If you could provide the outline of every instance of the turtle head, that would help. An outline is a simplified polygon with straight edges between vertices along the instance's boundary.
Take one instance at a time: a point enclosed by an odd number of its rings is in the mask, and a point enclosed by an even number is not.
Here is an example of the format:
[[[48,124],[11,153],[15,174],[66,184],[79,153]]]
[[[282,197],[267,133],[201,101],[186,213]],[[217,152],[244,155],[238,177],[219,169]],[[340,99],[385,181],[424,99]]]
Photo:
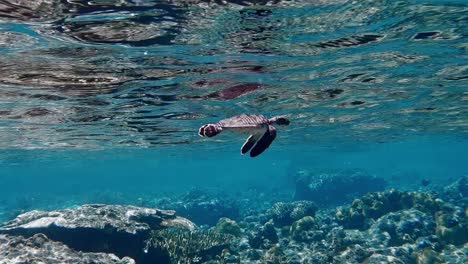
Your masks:
[[[281,125],[288,125],[290,124],[290,120],[285,116],[276,116],[269,119],[269,122],[274,124]]]
[[[212,137],[218,134],[222,131],[222,127],[217,124],[205,124],[199,128],[198,134],[202,137]]]

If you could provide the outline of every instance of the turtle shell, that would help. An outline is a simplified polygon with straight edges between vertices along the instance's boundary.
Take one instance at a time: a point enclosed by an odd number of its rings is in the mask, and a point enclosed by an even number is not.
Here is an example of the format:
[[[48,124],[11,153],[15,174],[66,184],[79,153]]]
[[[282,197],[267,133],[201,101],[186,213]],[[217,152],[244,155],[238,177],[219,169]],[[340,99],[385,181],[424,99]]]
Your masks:
[[[265,116],[261,115],[256,115],[242,114],[237,116],[236,116],[219,121],[218,124],[224,128],[252,128],[263,127],[267,125],[268,125],[268,120]]]

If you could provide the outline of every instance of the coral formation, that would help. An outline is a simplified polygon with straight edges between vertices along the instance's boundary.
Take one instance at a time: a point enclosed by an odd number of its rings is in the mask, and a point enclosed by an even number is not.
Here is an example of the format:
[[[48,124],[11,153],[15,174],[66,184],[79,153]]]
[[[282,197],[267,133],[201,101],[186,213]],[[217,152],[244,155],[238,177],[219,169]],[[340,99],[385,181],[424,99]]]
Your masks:
[[[317,205],[322,206],[338,205],[351,200],[364,194],[370,192],[382,191],[387,184],[384,179],[369,175],[363,171],[357,170],[347,170],[336,172],[311,174],[304,172],[297,179],[294,200],[307,200],[315,202]]]
[[[154,209],[143,208],[91,206],[78,209],[70,209],[46,213],[34,211],[20,216],[0,229],[4,232],[22,228],[32,235],[41,230],[54,234],[51,230],[57,231],[73,223],[105,231],[93,233],[93,243],[99,242],[98,248],[101,252],[114,253],[119,260],[125,260],[125,253],[116,246],[117,241],[127,248],[132,242],[131,237],[143,232],[148,232],[149,239],[143,241],[142,254],[127,254],[138,263],[158,263],[162,264],[183,263],[203,263],[207,264],[224,263],[287,263],[291,264],[310,263],[405,263],[416,264],[449,263],[468,263],[468,208],[459,202],[464,199],[459,195],[463,181],[459,180],[449,188],[451,194],[455,185],[457,196],[449,195],[445,191],[438,195],[434,193],[390,190],[383,192],[369,193],[338,209],[323,207],[318,210],[314,203],[309,201],[279,202],[273,203],[273,198],[268,206],[262,201],[261,205],[252,202],[248,214],[240,215],[238,219],[218,218],[215,227],[203,226],[195,230],[193,225],[188,219],[176,217],[174,212]],[[220,199],[200,193],[193,193],[191,197],[199,202],[216,199]],[[68,222],[67,210],[82,213]],[[114,237],[119,232],[128,233],[130,237]],[[89,233],[80,228],[76,233],[82,233],[89,238]],[[0,251],[0,260],[9,254]],[[438,197],[453,197],[444,201]],[[84,220],[93,219],[93,223]]]
[[[214,230],[219,233],[224,234],[229,234],[238,237],[241,235],[241,231],[242,232],[240,227],[235,221],[228,218],[223,218],[220,218]]]
[[[443,197],[443,199],[448,201],[455,202],[459,204],[459,206],[464,206],[464,207],[468,206],[468,175],[461,177],[453,183],[445,187],[442,193]]]
[[[204,263],[211,260],[222,260],[224,251],[230,249],[233,238],[232,236],[212,231],[196,231],[166,230],[162,230],[160,231],[154,231],[148,243],[148,248],[156,248],[168,253],[172,263]]]
[[[263,255],[262,263],[275,264],[280,264],[285,262],[283,250],[279,247],[275,246],[273,246],[265,252],[264,257]]]
[[[298,241],[305,241],[303,242],[314,240],[312,239],[314,238],[309,236],[308,231],[318,228],[317,224],[314,218],[310,216],[306,216],[293,223],[291,227],[290,228],[290,233],[292,238]]]
[[[430,193],[407,192],[403,192],[395,190],[389,190],[391,191],[371,193],[365,195],[359,199],[355,199],[349,207],[341,207],[337,209],[336,217],[341,224],[348,228],[353,228],[364,229],[370,226],[370,220],[374,220],[388,213],[398,211],[404,209],[409,209],[413,208],[425,212],[434,213],[439,210],[443,201],[435,199]]]
[[[440,211],[436,213],[435,219],[437,224],[436,231],[436,235],[443,241],[450,244],[459,245],[466,243],[468,240],[468,217],[465,211],[459,210],[453,210],[450,212],[444,211]]]
[[[381,217],[371,226],[369,230],[371,234],[381,234],[385,232],[389,234],[389,238],[387,242],[382,245],[384,246],[399,246],[405,243],[414,243],[417,238],[429,236],[435,232],[435,224],[432,216],[414,209],[408,209],[389,213]]]
[[[187,218],[199,225],[205,225],[214,226],[220,218],[225,217],[232,219],[237,219],[239,216],[239,207],[236,201],[222,197],[201,189],[192,189],[191,191],[173,201],[165,201],[167,202],[161,206],[164,208],[169,208],[175,210],[179,215]]]
[[[260,227],[258,231],[253,233],[250,238],[249,240],[249,244],[250,244],[252,248],[261,248],[265,249],[270,247],[276,243],[278,242],[278,237],[277,232],[272,221],[269,221],[266,223],[261,227]]]
[[[272,219],[275,225],[279,227],[283,226],[290,225],[295,221],[300,219],[306,216],[314,216],[317,210],[317,206],[313,202],[307,201],[296,201],[288,203],[284,202],[279,202],[274,204],[271,209],[267,210],[267,216]]]
[[[73,250],[59,242],[52,241],[42,234],[37,234],[29,238],[18,236],[0,235],[0,264],[11,264],[34,263],[63,263],[86,264],[97,264],[101,263],[112,264],[135,264],[134,260],[128,257],[119,258],[113,254],[99,253],[86,253]]]
[[[31,211],[20,215],[0,228],[0,233],[15,235],[30,236],[41,232],[53,240],[61,242],[73,249],[88,252],[102,252],[113,253],[120,257],[128,256],[133,258],[138,264],[152,263],[154,259],[166,259],[162,253],[154,251],[143,254],[144,243],[150,236],[151,231],[167,228],[181,228],[189,230],[193,230],[196,226],[189,220],[175,215],[175,211],[137,207],[133,206],[92,204],[69,209],[53,211]]]

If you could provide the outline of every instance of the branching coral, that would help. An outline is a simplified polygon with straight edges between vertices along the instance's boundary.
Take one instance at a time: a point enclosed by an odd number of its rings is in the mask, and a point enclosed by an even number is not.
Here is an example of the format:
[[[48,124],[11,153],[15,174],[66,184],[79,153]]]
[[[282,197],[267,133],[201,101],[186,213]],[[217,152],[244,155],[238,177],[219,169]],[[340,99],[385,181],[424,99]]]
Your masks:
[[[196,231],[192,232],[177,230],[165,229],[167,230],[154,231],[148,243],[148,247],[153,247],[168,253],[172,262],[175,263],[202,263],[207,261],[216,259],[221,261],[223,252],[229,249],[234,237],[230,235],[222,234],[212,231]]]

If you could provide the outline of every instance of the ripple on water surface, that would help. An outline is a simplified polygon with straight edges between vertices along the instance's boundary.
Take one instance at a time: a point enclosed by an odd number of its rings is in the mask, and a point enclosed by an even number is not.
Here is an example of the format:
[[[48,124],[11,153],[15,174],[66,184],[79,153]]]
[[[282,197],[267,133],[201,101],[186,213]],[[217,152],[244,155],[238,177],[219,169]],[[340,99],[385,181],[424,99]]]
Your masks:
[[[195,131],[200,124],[244,112],[263,113],[268,115],[289,114],[294,122],[288,133],[282,133],[282,142],[302,142],[310,140],[328,142],[339,140],[385,141],[414,132],[446,132],[467,134],[467,95],[466,30],[468,5],[462,1],[348,1],[344,0],[292,1],[73,1],[46,0],[36,1],[0,0],[0,96],[0,147],[37,148],[59,147],[148,146],[192,143],[199,140]]]

